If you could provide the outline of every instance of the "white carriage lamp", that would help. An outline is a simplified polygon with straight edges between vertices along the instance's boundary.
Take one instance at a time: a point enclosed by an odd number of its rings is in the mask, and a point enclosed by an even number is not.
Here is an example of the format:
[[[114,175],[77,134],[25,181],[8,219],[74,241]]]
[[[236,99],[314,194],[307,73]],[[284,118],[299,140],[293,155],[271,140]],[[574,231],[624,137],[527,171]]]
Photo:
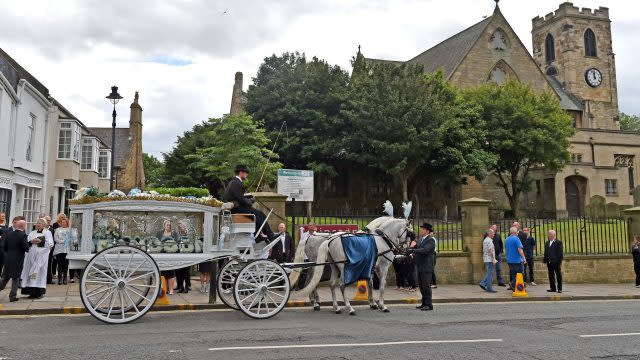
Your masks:
[[[106,98],[110,100],[113,105],[112,119],[112,128],[111,151],[111,161],[110,178],[109,182],[110,186],[110,191],[114,190],[113,189],[114,176],[115,144],[116,114],[115,106],[119,101],[122,97],[118,92],[118,87],[115,85],[111,87],[111,92]]]

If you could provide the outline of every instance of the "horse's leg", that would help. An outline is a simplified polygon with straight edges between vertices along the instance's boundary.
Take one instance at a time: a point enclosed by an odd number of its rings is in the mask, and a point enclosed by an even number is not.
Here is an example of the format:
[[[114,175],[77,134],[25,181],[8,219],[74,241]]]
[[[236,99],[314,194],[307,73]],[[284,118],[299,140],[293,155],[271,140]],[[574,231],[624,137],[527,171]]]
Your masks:
[[[339,274],[341,274],[339,281],[340,288],[343,298],[345,306],[349,311],[349,315],[356,315],[355,310],[351,305],[347,296],[345,292],[346,286],[343,281],[344,277],[344,264],[340,264],[338,265],[339,269]]]
[[[379,299],[378,303],[379,309],[383,312],[389,312],[389,310],[384,303],[384,295],[386,284],[386,279],[388,270],[392,262],[385,261],[385,263],[378,267],[378,275],[380,282],[379,295]]]
[[[378,306],[376,303],[374,299],[373,292],[373,277],[371,276],[367,281],[368,293],[368,297],[370,308],[370,309],[374,310],[378,310]]]
[[[314,289],[312,293],[314,297],[313,305],[313,309],[316,311],[318,311],[321,309],[320,304],[319,294],[316,287],[316,289]]]
[[[333,309],[336,314],[340,314],[341,313],[341,309],[338,305],[336,293],[336,287],[338,284],[338,275],[339,271],[335,265],[331,265],[331,273],[330,284],[329,282],[332,297]]]

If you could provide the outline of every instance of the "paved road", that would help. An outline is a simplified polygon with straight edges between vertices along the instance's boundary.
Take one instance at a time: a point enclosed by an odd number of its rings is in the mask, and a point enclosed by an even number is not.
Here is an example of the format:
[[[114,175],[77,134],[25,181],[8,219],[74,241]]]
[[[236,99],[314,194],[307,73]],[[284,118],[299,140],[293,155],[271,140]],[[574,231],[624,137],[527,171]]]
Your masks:
[[[274,318],[267,320],[252,320],[235,311],[215,311],[151,313],[134,323],[126,325],[108,325],[100,323],[87,315],[0,317],[0,359],[306,359],[587,359],[640,359],[640,301],[586,301],[582,302],[550,302],[455,304],[438,305],[434,312],[420,312],[409,306],[395,306],[388,315],[358,307],[358,316],[332,314],[327,308],[318,313],[308,309],[287,309]]]

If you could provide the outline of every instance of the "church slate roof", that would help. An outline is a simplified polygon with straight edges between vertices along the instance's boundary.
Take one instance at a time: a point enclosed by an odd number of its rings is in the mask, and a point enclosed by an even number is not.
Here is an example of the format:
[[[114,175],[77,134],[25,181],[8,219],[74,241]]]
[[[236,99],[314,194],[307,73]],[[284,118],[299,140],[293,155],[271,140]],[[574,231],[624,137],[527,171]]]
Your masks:
[[[418,63],[424,66],[424,72],[429,73],[434,72],[440,69],[444,71],[445,76],[447,80],[469,52],[493,17],[491,16],[476,24],[445,40],[408,61],[408,63]]]
[[[114,160],[114,166],[118,166],[122,167],[128,156],[132,145],[129,135],[129,128],[116,128],[115,137]],[[112,131],[112,127],[104,128],[89,127],[88,130],[105,144],[109,147],[111,147]]]
[[[562,108],[566,110],[583,111],[584,109],[582,102],[574,95],[565,88],[556,77],[550,75],[546,75],[547,78],[550,84],[559,97],[560,103]]]
[[[20,79],[24,79],[36,89],[45,97],[49,97],[49,90],[39,81],[25,69],[21,66],[0,47],[0,71],[9,81],[15,90],[17,91],[17,86]]]

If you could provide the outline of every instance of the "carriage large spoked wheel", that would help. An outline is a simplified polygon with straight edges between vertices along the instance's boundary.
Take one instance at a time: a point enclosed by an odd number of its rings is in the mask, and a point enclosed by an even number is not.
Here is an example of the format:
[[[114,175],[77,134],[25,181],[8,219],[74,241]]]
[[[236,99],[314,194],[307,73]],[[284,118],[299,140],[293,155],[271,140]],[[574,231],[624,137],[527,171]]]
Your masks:
[[[235,301],[241,311],[252,318],[259,319],[264,319],[272,317],[281,311],[288,301],[290,292],[290,284],[288,275],[284,269],[277,263],[267,260],[258,260],[249,263],[241,269],[236,278],[234,286],[234,293]]]
[[[217,283],[217,290],[220,298],[224,304],[236,310],[240,310],[235,301],[234,294],[234,287],[236,276],[244,266],[244,263],[240,263],[236,260],[231,259],[223,266],[218,276]]]
[[[160,273],[156,262],[143,250],[128,246],[117,246],[100,251],[90,260],[85,269],[80,284],[80,293],[83,304],[90,314],[101,321],[114,324],[131,322],[141,317],[151,309],[160,291]]]

